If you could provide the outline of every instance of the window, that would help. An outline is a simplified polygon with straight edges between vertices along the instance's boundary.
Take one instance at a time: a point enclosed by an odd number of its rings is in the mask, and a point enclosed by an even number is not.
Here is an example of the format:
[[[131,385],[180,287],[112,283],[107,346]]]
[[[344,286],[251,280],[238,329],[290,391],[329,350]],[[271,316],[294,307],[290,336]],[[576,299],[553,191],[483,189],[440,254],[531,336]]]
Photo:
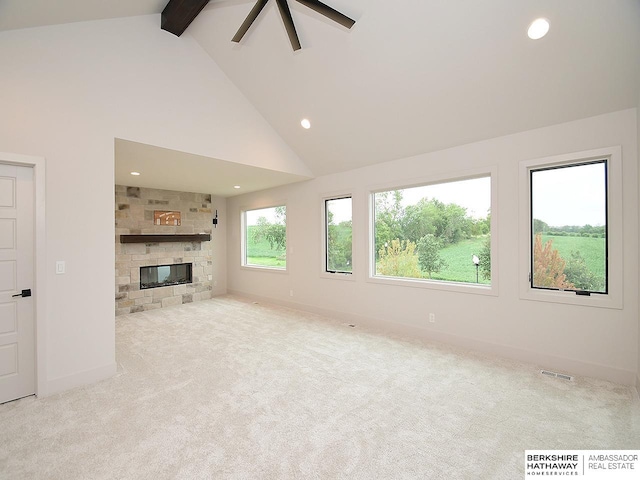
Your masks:
[[[352,267],[352,197],[344,197],[325,200],[325,271],[329,273],[336,273],[351,274],[353,270]]]
[[[419,279],[430,283],[467,284],[491,286],[491,206],[492,202],[491,176],[484,176],[402,189],[382,191],[373,194],[374,221],[372,274],[377,277],[411,279]]]
[[[607,159],[600,159],[594,161],[553,166],[530,170],[531,214],[531,251],[530,280],[532,288],[571,291],[586,295],[593,293],[606,294],[608,290],[608,279],[607,178]]]
[[[520,161],[519,246],[519,291],[521,299],[584,306],[621,309],[623,305],[623,234],[622,153],[620,146]]]
[[[286,269],[286,206],[277,206],[274,207],[244,211],[244,254],[243,265],[281,269]]]

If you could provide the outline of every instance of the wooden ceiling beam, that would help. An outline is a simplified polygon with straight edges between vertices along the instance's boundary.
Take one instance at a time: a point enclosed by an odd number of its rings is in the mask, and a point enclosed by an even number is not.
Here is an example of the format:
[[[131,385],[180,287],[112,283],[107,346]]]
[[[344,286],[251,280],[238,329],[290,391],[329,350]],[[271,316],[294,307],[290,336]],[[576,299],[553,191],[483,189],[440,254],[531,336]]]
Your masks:
[[[179,37],[186,29],[208,3],[210,0],[169,0],[161,15],[161,28]]]

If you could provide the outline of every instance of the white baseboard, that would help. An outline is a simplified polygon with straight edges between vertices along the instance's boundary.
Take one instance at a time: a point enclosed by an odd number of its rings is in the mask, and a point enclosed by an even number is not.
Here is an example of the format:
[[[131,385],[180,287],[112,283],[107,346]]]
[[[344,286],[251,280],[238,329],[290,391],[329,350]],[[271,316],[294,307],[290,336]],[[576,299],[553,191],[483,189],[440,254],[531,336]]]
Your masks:
[[[43,397],[55,394],[74,388],[95,383],[115,375],[117,368],[116,362],[110,364],[92,369],[86,370],[47,381],[44,391],[38,391],[37,396]]]
[[[229,290],[229,294],[236,295],[290,308],[296,309],[360,325],[378,332],[415,338],[426,341],[438,342],[444,344],[471,350],[481,353],[531,364],[537,368],[543,368],[574,376],[588,377],[600,379],[631,386],[640,384],[635,372],[612,367],[543,353],[474,339],[453,334],[445,333],[422,327],[327,309],[304,304],[262,297],[235,290]]]
[[[640,372],[638,372],[638,374],[636,378],[636,389],[639,399],[640,397]]]

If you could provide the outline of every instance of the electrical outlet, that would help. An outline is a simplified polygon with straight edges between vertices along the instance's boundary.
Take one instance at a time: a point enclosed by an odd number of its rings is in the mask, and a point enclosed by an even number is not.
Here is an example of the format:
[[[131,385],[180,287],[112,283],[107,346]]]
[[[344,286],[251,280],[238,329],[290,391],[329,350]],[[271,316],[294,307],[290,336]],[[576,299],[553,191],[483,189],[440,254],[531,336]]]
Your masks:
[[[429,313],[429,322],[431,323],[435,323],[436,319],[435,321],[435,313]]]
[[[293,297],[294,295],[294,291],[292,290],[290,290],[290,296]]]

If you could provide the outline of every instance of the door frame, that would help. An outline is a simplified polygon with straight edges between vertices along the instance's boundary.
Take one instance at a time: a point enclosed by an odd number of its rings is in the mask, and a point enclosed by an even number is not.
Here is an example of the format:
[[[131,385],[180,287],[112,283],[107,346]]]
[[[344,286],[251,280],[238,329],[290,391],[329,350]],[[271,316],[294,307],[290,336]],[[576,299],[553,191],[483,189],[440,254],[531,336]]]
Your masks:
[[[38,397],[47,395],[46,355],[47,336],[46,331],[46,229],[45,204],[45,157],[0,152],[0,163],[5,164],[33,168],[34,206],[34,283],[33,287],[35,300],[34,308],[35,346],[35,354],[36,376],[35,393]]]

